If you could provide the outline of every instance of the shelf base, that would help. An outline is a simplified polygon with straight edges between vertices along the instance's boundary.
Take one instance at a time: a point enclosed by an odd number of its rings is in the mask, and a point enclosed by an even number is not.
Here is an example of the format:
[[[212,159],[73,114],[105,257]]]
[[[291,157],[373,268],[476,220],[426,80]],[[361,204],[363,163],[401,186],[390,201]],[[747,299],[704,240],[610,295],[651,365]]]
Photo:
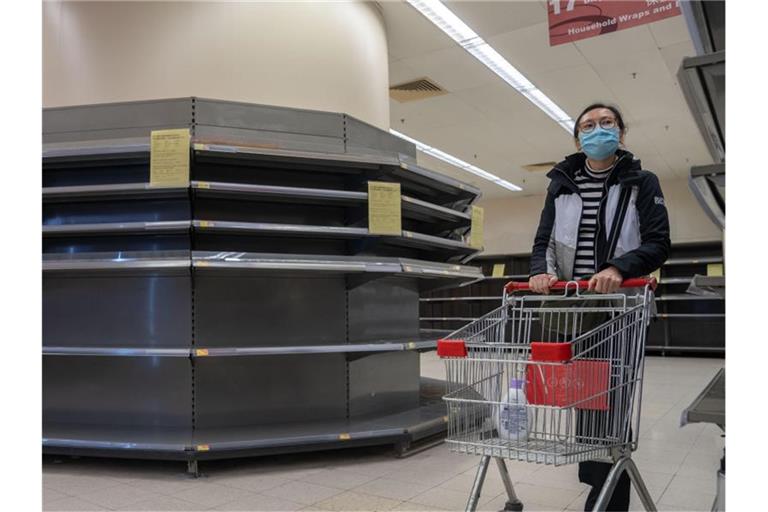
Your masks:
[[[413,409],[394,413],[353,418],[349,420],[332,420],[258,426],[194,430],[189,429],[135,428],[89,425],[44,423],[43,428],[43,454],[195,461],[314,451],[340,448],[392,444],[400,450],[423,439],[443,434],[446,429],[445,406],[441,399],[445,389],[445,382],[435,379],[421,378],[420,405]]]

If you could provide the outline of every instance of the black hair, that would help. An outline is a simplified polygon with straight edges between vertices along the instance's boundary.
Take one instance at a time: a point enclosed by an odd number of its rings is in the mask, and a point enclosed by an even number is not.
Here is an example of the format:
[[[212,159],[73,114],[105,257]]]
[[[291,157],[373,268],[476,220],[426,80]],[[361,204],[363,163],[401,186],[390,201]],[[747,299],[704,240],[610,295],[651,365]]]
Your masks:
[[[615,116],[619,127],[621,132],[624,133],[626,129],[626,126],[624,122],[621,114],[618,108],[614,106],[601,103],[594,103],[585,108],[579,115],[576,119],[574,125],[573,134],[574,138],[578,138],[578,128],[580,120],[585,114],[594,109],[601,108],[605,108],[611,110]]]

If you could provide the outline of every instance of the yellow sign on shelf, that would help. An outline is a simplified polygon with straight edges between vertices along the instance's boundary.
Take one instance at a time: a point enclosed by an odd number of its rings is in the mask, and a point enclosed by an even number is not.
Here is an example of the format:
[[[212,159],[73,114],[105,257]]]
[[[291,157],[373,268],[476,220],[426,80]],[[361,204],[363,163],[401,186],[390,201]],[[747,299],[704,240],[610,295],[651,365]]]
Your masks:
[[[498,263],[493,265],[492,276],[493,277],[503,277],[505,274],[505,263]]]
[[[339,440],[350,440],[351,438],[351,437],[349,433],[340,433],[338,437]]]
[[[724,273],[723,263],[711,263],[707,265],[707,276],[714,277],[723,277]]]
[[[471,224],[469,245],[474,248],[479,249],[483,248],[484,238],[484,230],[483,226],[484,222],[484,211],[483,207],[473,206],[471,208]]]
[[[400,183],[395,183],[368,181],[368,225],[369,233],[381,235],[402,235],[401,195]]]
[[[186,129],[155,130],[151,132],[150,159],[150,186],[157,187],[185,187],[189,185],[190,152],[190,130]]]
[[[658,269],[651,273],[651,277],[654,277],[658,283],[661,279],[661,269]]]

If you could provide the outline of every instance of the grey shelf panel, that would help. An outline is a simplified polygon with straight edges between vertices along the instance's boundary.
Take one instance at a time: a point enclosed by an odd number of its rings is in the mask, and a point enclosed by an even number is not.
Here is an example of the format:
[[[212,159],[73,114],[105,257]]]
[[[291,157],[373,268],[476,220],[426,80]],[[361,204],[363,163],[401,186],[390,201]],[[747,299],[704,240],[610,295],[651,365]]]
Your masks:
[[[150,349],[142,348],[112,348],[90,347],[66,347],[44,346],[42,352],[43,355],[50,356],[98,356],[121,357],[178,357],[189,358],[191,354],[189,349],[154,348]]]
[[[688,294],[670,294],[655,298],[656,301],[681,301],[704,300],[725,300],[725,298],[720,296],[704,296]]]
[[[152,198],[185,197],[188,189],[184,187],[154,187],[147,183],[130,183],[126,184],[98,185],[77,186],[43,187],[43,202],[82,200],[94,199],[131,198],[148,197]]]
[[[98,451],[103,450],[120,453],[141,452],[166,452],[180,454],[189,453],[192,448],[192,429],[154,428],[123,427],[111,425],[103,425],[63,424],[44,422],[42,443],[44,452],[51,452],[56,453],[58,449],[81,449]]]
[[[44,160],[63,159],[105,157],[149,157],[150,149],[149,136],[141,138],[107,139],[95,141],[53,143],[45,143],[43,147],[42,156]]]
[[[188,251],[144,252],[135,251],[134,252],[90,253],[78,253],[74,254],[62,253],[43,254],[42,268],[44,272],[69,271],[97,271],[101,270],[108,271],[133,270],[164,270],[187,269],[191,267],[190,253]]]
[[[217,144],[208,144],[201,140],[196,140],[192,146],[197,156],[228,157],[269,161],[292,161],[330,166],[381,168],[385,171],[400,179],[438,190],[450,195],[467,197],[473,200],[480,196],[480,191],[475,187],[436,172],[424,168],[410,161],[403,161],[402,158],[383,154],[366,154],[330,153],[272,149],[257,147]]]
[[[476,281],[480,273],[475,267],[402,258],[351,256],[301,255],[270,254],[258,253],[212,252],[194,251],[192,255],[192,265],[199,270],[237,270],[249,272],[273,271],[327,273],[366,273],[400,274],[427,279],[458,279],[466,281]]]
[[[74,224],[58,225],[44,225],[42,229],[44,236],[96,235],[96,236],[109,235],[140,234],[171,233],[181,233],[188,232],[192,224],[190,221],[159,221],[157,222],[141,222],[107,223]]]
[[[703,390],[683,412],[681,419],[681,424],[696,423],[702,422],[717,424],[721,429],[725,430],[726,419],[725,408],[725,388],[726,384],[725,373],[725,368],[721,368]]]
[[[367,192],[350,191],[329,189],[245,184],[220,182],[212,182],[192,181],[191,186],[199,196],[233,196],[247,198],[269,198],[292,199],[316,202],[322,204],[366,205],[368,200]],[[437,205],[405,195],[402,195],[402,208],[405,216],[410,218],[417,214],[422,216],[440,220],[456,222],[469,222],[472,218],[465,212]]]
[[[291,346],[214,348],[198,347],[192,353],[194,358],[219,357],[255,356],[268,355],[310,354],[349,353],[390,352],[430,349],[436,347],[436,340],[427,340],[404,341],[400,340],[343,344],[312,346]]]
[[[723,262],[723,257],[701,257],[699,258],[673,258],[669,259],[665,262],[663,266],[685,265],[696,264],[721,263]]]
[[[474,301],[502,301],[502,296],[476,296],[474,297],[450,297],[428,298],[421,298],[419,302],[451,302]]]
[[[690,284],[692,277],[674,277],[672,278],[662,278],[659,280],[659,284]]]
[[[334,226],[326,226],[291,224],[242,222],[203,220],[194,220],[191,225],[200,232],[244,234],[271,236],[308,237],[342,239],[379,238],[393,244],[414,247],[436,248],[456,251],[461,254],[471,254],[479,251],[461,241],[448,239],[426,234],[403,230],[401,236],[371,234],[367,228]]]

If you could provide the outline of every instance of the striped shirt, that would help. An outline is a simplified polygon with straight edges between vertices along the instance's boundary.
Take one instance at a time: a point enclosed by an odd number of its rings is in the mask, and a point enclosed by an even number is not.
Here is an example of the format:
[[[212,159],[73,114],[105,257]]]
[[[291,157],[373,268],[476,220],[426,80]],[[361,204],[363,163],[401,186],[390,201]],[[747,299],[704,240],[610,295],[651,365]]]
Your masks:
[[[595,251],[595,245],[599,205],[604,193],[604,183],[609,174],[612,167],[600,172],[589,169],[587,165],[584,169],[578,170],[575,174],[574,178],[579,190],[583,205],[579,228],[573,275],[575,279],[582,279],[591,277],[596,272]]]

